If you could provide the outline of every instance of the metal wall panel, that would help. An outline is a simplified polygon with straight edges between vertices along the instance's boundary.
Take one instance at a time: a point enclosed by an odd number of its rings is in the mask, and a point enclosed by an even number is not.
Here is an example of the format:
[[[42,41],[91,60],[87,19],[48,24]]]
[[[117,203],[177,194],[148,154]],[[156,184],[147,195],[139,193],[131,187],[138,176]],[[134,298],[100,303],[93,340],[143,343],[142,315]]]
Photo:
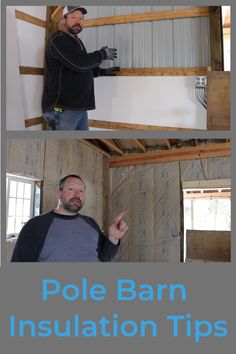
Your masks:
[[[114,26],[106,26],[102,27],[98,27],[98,47],[99,49],[104,46],[113,47],[114,47]],[[107,60],[102,63],[101,67],[105,68],[107,67],[116,66],[118,65],[117,60],[112,61],[108,60]]]
[[[132,24],[124,24],[120,25],[115,25],[115,39],[114,44],[118,51],[118,58],[114,65],[117,63],[120,67],[132,68],[133,66],[133,48],[132,50],[133,42],[132,40],[133,36],[133,28]]]
[[[206,66],[210,65],[209,23],[207,16],[202,18],[193,18],[158,21],[98,27],[85,29],[82,33],[82,37],[88,50],[93,51],[100,48],[105,45],[114,46],[118,49],[118,57],[116,61],[103,63],[104,67],[115,65],[128,68],[185,67]],[[160,11],[184,8],[191,8],[192,6],[111,6],[87,6],[88,14],[85,18],[93,18],[154,11]]]
[[[89,28],[88,28],[81,33],[80,37],[84,43],[85,43],[87,52],[92,52],[98,49],[100,49],[98,46],[98,32],[97,27],[91,27]]]
[[[150,12],[152,11],[152,7],[150,6],[133,6],[133,13],[137,13]]]
[[[98,17],[105,17],[114,16],[115,11],[115,7],[113,6],[98,6]]]
[[[123,15],[131,14],[133,13],[133,9],[132,6],[115,6],[115,11],[114,15],[116,16]]]
[[[152,67],[152,24],[151,22],[147,22],[145,23],[134,23],[133,26],[133,67],[136,68],[148,68]]]
[[[171,6],[152,6],[152,10],[153,12],[160,11],[164,11],[171,10],[174,8]]]
[[[189,67],[193,66],[192,63],[192,44],[193,46],[191,32],[192,19],[177,19],[179,20],[174,20],[173,28],[174,38],[173,36],[174,56],[174,67]]]
[[[173,21],[166,20],[164,21],[154,21],[153,24],[153,51],[152,66],[155,67],[172,67],[174,66],[173,59]]]

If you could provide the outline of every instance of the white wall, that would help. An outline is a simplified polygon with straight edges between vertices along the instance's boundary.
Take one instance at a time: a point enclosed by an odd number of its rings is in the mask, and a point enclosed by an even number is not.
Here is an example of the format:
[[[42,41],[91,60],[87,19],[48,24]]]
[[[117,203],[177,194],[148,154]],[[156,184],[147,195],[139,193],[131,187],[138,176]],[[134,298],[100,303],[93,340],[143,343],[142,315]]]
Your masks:
[[[187,128],[206,129],[206,120],[207,118],[206,111],[197,100],[194,94],[194,77],[100,77],[95,80],[96,104],[96,110],[89,113],[90,119],[127,123],[167,126]]]
[[[45,33],[45,28],[40,27],[15,18],[15,9],[44,20],[46,19],[46,6],[7,6],[7,56],[6,60],[7,64],[7,102],[6,113],[7,125],[6,123],[7,130],[25,130],[24,120],[30,118],[38,117],[42,115],[41,108],[41,98],[43,86],[43,77],[36,75],[19,75],[19,66],[44,67],[44,55]],[[40,128],[37,125],[36,129]]]

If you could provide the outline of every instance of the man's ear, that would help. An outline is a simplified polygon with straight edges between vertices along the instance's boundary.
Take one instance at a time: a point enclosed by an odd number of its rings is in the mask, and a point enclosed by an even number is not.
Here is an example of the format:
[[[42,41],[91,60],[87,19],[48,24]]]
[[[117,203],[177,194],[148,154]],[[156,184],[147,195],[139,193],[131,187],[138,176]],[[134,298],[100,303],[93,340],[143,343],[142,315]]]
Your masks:
[[[56,192],[57,199],[59,200],[61,197],[62,192],[59,190]]]

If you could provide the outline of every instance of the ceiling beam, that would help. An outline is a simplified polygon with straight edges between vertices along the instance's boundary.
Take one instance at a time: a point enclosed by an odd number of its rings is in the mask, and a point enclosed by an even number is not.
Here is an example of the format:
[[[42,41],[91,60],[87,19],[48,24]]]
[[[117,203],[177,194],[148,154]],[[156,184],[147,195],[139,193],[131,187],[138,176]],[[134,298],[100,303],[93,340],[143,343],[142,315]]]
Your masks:
[[[123,155],[124,153],[114,142],[106,139],[99,139],[99,141],[100,141],[106,145],[108,147],[114,151],[116,151],[119,155]]]
[[[126,156],[118,157],[109,157],[109,167],[113,168],[118,167],[123,167],[133,165],[137,165],[154,164],[166,162],[179,161],[208,158],[213,157],[230,156],[231,152],[230,143],[222,143],[220,144],[210,144],[206,146],[192,147],[185,148],[181,148],[174,150],[168,150],[143,153],[135,154],[130,154]]]
[[[171,150],[171,144],[169,139],[164,139],[165,142],[169,150]]]
[[[142,142],[138,139],[132,139],[132,140],[138,147],[142,152],[146,152],[146,149]]]

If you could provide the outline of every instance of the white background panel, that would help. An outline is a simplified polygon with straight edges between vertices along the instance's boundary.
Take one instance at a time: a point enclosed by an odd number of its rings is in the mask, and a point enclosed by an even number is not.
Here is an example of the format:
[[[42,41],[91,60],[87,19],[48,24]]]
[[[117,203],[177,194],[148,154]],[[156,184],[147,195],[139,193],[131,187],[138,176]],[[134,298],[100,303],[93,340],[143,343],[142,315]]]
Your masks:
[[[43,76],[23,75],[21,76],[22,86],[22,92],[24,104],[25,118],[26,119],[37,117],[41,116],[42,114],[41,106],[41,102],[43,86]]]
[[[24,114],[21,83],[19,71],[19,62],[18,45],[16,37],[14,34],[16,30],[15,11],[13,7],[7,7],[6,34],[6,60],[7,64],[6,69],[6,125],[7,129],[12,130],[17,130],[24,129]]]
[[[103,77],[95,80],[96,106],[98,108],[94,111],[90,111],[89,116],[92,119],[105,120],[115,122],[131,123],[136,124],[158,125],[202,129],[206,129],[206,111],[196,99],[194,93],[193,77],[119,77],[109,78]]]
[[[17,27],[17,37],[19,45],[19,49],[20,65],[24,66],[43,67],[44,65],[44,53],[45,33],[45,29],[30,23],[22,21],[17,19],[16,21]]]

